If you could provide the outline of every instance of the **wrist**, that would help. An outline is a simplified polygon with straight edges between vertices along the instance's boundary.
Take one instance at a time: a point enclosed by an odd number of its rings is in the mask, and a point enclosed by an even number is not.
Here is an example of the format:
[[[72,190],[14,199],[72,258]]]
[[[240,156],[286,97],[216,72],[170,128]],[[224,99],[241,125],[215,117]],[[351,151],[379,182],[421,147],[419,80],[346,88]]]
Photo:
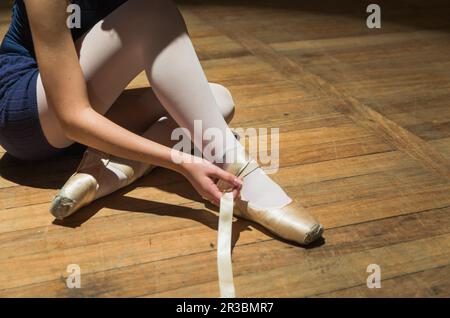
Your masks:
[[[183,152],[174,150],[173,151],[172,149],[171,154],[169,161],[169,166],[168,168],[183,175],[186,175],[187,169],[187,164],[193,160],[192,156]]]

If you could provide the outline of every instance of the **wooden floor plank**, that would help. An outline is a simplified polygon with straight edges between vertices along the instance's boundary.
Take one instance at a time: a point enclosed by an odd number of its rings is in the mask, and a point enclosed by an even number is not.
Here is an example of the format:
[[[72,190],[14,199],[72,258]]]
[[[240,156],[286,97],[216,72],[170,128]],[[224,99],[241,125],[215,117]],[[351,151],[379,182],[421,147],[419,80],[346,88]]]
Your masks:
[[[414,273],[388,279],[383,281],[381,288],[373,288],[369,289],[366,285],[362,285],[315,296],[326,297],[410,297],[450,297],[450,279],[450,265],[445,265],[439,267]],[[416,286],[423,286],[419,290]]]
[[[448,263],[447,247],[450,217],[449,208],[441,209],[374,222],[363,223],[350,227],[344,227],[329,231],[326,244],[319,249],[307,249],[295,248],[276,240],[263,241],[252,244],[240,244],[250,237],[260,236],[257,231],[242,231],[233,255],[235,273],[240,285],[250,276],[256,285],[248,289],[241,285],[242,296],[253,296],[252,291],[256,296],[268,295],[267,289],[274,288],[272,296],[280,296],[292,293],[319,293],[329,287],[320,284],[325,278],[328,285],[345,280],[351,271],[358,271],[357,275],[344,285],[351,286],[359,282],[365,282],[367,265],[374,261],[387,262],[385,270],[388,277],[404,271],[402,265],[406,264],[410,269],[419,259],[421,268],[426,268]],[[196,244],[192,244],[187,240],[179,240],[176,244],[181,246],[179,250],[171,249],[174,253],[187,253],[187,256],[152,261],[143,264],[83,275],[85,287],[77,291],[70,290],[65,287],[64,279],[57,278],[47,281],[6,290],[0,290],[0,294],[20,296],[32,294],[39,290],[50,296],[138,296],[147,295],[156,296],[213,297],[217,295],[218,289],[215,270],[210,270],[215,267],[215,251],[205,236],[214,241],[215,233],[210,230],[202,236],[201,244],[206,248],[204,252],[194,254],[188,253],[187,248],[199,248]],[[281,278],[283,270],[292,267],[291,276],[299,285],[282,286],[286,279]],[[167,253],[162,249],[155,249],[143,243],[143,250],[137,251],[128,249],[128,253],[143,253],[147,255],[157,253]],[[273,272],[278,275],[273,284],[268,284],[262,274]],[[151,241],[153,245],[166,246],[160,240]],[[71,258],[88,257],[88,253],[82,253]],[[340,269],[344,269],[343,275],[340,279],[331,273],[338,275]],[[98,248],[96,253],[103,253],[107,251]],[[94,263],[86,263],[86,267],[93,267]],[[64,269],[59,269],[60,274],[64,277]],[[385,254],[390,256],[389,260],[384,259]],[[438,224],[434,223],[437,218],[441,220]],[[429,238],[420,240],[424,235]],[[126,245],[120,248],[126,251]]]
[[[341,126],[317,129],[309,129],[305,130],[301,133],[297,132],[288,132],[280,134],[280,142],[284,144],[285,150],[280,155],[281,166],[286,166],[301,163],[317,162],[317,160],[328,160],[388,151],[391,150],[388,146],[379,140],[373,138],[365,131],[357,127],[349,125],[341,125]],[[53,178],[47,178],[45,174],[40,174],[40,178],[45,178],[45,189],[40,189],[33,186],[32,180],[27,180],[29,186],[14,187],[10,189],[11,183],[7,182],[2,182],[6,187],[0,187],[0,209],[7,209],[17,206],[17,202],[21,202],[19,206],[27,206],[40,203],[49,202],[56,193],[56,189],[64,184],[61,182],[70,176],[70,170],[63,170],[59,172],[56,170],[52,172]],[[29,174],[36,168],[30,167]],[[14,178],[19,179],[17,173]],[[65,167],[62,162],[60,167]],[[303,141],[299,144],[299,138]],[[47,167],[47,169],[52,169],[52,167]],[[45,169],[41,172],[45,173]]]
[[[354,191],[353,187],[345,187],[352,184],[351,180],[361,176],[364,180],[373,176],[386,182],[400,183],[401,179],[396,175],[396,171],[417,169],[417,164],[406,156],[396,151],[363,156],[358,156],[302,165],[289,166],[280,170],[273,178],[284,185],[292,195],[298,196],[304,203],[308,203],[310,197],[317,197],[318,184],[327,189],[327,184],[334,180],[338,183],[343,179],[343,187],[338,191],[342,194]],[[161,202],[161,191],[180,191],[186,194],[190,187],[181,176],[163,169],[158,169],[121,192],[100,200],[83,210],[81,214],[75,215],[71,223],[94,213],[93,218],[115,215],[114,209],[119,210],[126,206],[127,198],[144,199],[146,200],[135,200],[131,207],[137,211],[151,210]],[[44,203],[23,206],[17,205],[0,213],[0,233],[12,232],[30,228],[47,227],[52,220],[51,216],[47,211],[49,200]],[[39,188],[31,193],[32,188],[27,191],[40,200],[48,200],[52,197]],[[321,199],[324,203],[328,200],[333,203],[333,197],[325,196]],[[179,197],[171,198],[171,203],[182,203]],[[191,198],[199,199],[190,191]],[[419,185],[418,189],[422,189],[427,183]],[[390,187],[383,191],[393,193]],[[5,189],[5,193],[10,193],[12,189]],[[419,177],[425,172],[417,172]],[[382,176],[386,175],[391,175],[390,179]],[[309,190],[309,198],[304,194]],[[411,186],[408,182],[404,186]],[[168,194],[164,198],[172,196]],[[423,180],[428,179],[425,175]],[[366,186],[371,187],[372,183]],[[55,190],[50,190],[52,194]],[[153,201],[157,198],[157,202]]]
[[[236,285],[244,292],[239,296],[246,297],[298,297],[313,296],[325,290],[335,289],[344,286],[350,286],[363,282],[367,279],[366,269],[368,265],[378,261],[384,273],[385,278],[395,277],[397,275],[416,271],[418,269],[425,269],[441,266],[447,266],[449,256],[447,252],[449,241],[447,234],[440,239],[433,238],[414,241],[351,254],[339,257],[337,261],[335,256],[321,259],[319,263],[307,260],[299,260],[296,264],[285,266],[268,271],[254,272],[244,276],[236,278]],[[194,293],[200,297],[217,294],[217,287],[214,281],[182,289],[172,290],[170,294],[176,297],[186,297]],[[150,294],[150,296],[163,297],[168,295],[163,293]],[[251,261],[248,255],[239,255],[247,261]],[[329,279],[320,279],[324,272]],[[267,280],[275,283],[267,285]],[[443,248],[438,251],[435,247]],[[381,254],[385,255],[383,261]],[[261,254],[265,251],[257,251]],[[412,268],[412,263],[416,265]],[[302,270],[298,270],[301,265]]]
[[[254,55],[268,64],[278,68],[279,72],[289,78],[298,82],[300,87],[305,84],[322,91],[342,102],[338,108],[359,124],[369,129],[400,150],[404,151],[420,162],[427,168],[439,174],[444,178],[450,180],[450,160],[443,156],[437,151],[421,139],[359,101],[355,97],[347,95],[325,80],[313,73],[309,72],[286,56],[278,54],[272,47],[259,39],[255,36],[241,30],[231,23],[226,24],[218,22],[218,16],[204,13],[202,10],[197,10],[197,14],[210,24],[214,26],[223,33],[240,44]]]
[[[152,215],[153,211],[162,211],[163,215],[169,214],[175,216],[182,215],[185,208],[185,214],[193,214],[202,211],[198,203],[193,205],[188,204],[181,208],[176,205],[164,208],[168,200],[161,196],[162,203],[152,209],[147,206],[145,210],[150,214],[145,223],[141,216],[130,216],[124,215],[116,222],[98,222],[89,224],[95,228],[96,236],[87,238],[84,233],[90,229],[88,225],[76,231],[68,231],[64,229],[48,231],[44,229],[38,231],[34,230],[23,233],[14,232],[1,234],[0,239],[3,246],[1,254],[9,256],[5,259],[0,259],[0,268],[9,273],[16,262],[30,264],[31,268],[23,268],[26,274],[39,262],[48,263],[47,257],[51,257],[52,262],[60,266],[67,260],[65,255],[72,255],[83,263],[94,264],[94,271],[102,271],[125,266],[129,266],[133,259],[130,255],[139,255],[144,260],[144,253],[155,254],[154,248],[148,250],[147,241],[149,226],[159,226],[158,216],[161,212]],[[357,223],[363,223],[371,220],[418,212],[438,206],[444,208],[450,205],[447,186],[443,190],[439,187],[428,190],[406,189],[400,190],[403,200],[397,200],[398,193],[383,194],[372,197],[311,207],[310,210],[321,219],[323,213],[334,214],[325,218],[323,224],[329,229],[336,227]],[[189,227],[176,230],[180,233],[176,235],[171,230],[151,235],[151,241],[158,241],[155,237],[162,236],[161,242],[167,243],[168,237],[189,237],[194,238],[193,233],[200,233],[198,238],[192,240],[193,248],[201,248],[200,239],[205,236],[204,226],[194,226],[190,224],[180,223]],[[47,279],[52,276],[44,276],[54,273],[55,267],[48,268],[44,271],[38,265],[40,272],[33,279]],[[241,237],[238,244],[247,244],[268,237],[256,230],[256,236],[247,241]],[[98,258],[98,251],[111,250],[111,255],[102,254],[102,258],[110,265],[97,264],[93,261]],[[120,227],[126,221],[133,233],[136,229],[136,235],[128,233],[122,229],[119,233],[111,232],[115,227]],[[1,282],[4,287],[9,281],[12,285],[21,281],[19,277],[8,277],[7,281]],[[214,228],[214,223],[218,220],[213,216],[209,216],[209,225]],[[124,247],[127,251],[127,257],[116,257]],[[429,201],[424,199],[433,196],[432,207]],[[24,281],[23,284],[32,284],[34,281]],[[65,237],[66,243],[56,238]],[[365,207],[361,212],[355,209],[359,207]],[[110,239],[100,233],[109,233]],[[168,220],[163,220],[164,224],[168,227]],[[209,244],[213,244],[214,240],[210,237]],[[181,253],[180,249],[176,248],[175,253]],[[137,229],[144,225],[142,232]],[[27,274],[24,280],[31,278]],[[169,224],[175,225],[172,219]],[[188,250],[188,254],[196,253]],[[41,259],[42,255],[46,255],[45,259]],[[127,250],[131,246],[132,252]],[[375,204],[380,201],[384,204]],[[30,245],[30,240],[35,243]],[[42,242],[41,248],[38,242]],[[147,232],[147,234],[138,235]]]

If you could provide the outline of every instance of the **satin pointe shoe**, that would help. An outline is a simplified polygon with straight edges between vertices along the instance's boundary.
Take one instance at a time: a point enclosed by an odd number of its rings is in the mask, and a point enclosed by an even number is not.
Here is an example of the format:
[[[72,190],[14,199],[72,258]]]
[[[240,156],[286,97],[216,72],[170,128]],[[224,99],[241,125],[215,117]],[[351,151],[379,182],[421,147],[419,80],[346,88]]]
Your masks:
[[[262,208],[244,200],[240,196],[234,200],[234,215],[257,223],[283,239],[295,242],[304,245],[309,244],[321,237],[324,230],[323,226],[295,200],[286,206],[277,208]],[[237,158],[234,163],[225,163],[223,169],[233,174],[238,177],[245,177],[254,171],[259,168],[258,164],[245,153]],[[220,179],[217,184],[220,190],[226,192],[233,187]]]
[[[71,215],[81,208],[96,200],[130,184],[139,178],[151,172],[154,166],[148,164],[133,162],[129,160],[116,157],[99,151],[89,147],[85,152],[76,172],[72,175],[54,198],[49,209],[52,215],[57,219],[61,220]]]

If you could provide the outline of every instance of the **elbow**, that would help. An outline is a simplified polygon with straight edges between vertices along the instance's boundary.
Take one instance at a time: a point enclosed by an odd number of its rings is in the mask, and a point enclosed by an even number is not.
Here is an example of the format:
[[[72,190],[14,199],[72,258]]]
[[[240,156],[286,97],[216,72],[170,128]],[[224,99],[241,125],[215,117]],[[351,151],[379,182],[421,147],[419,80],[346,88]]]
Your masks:
[[[65,137],[75,142],[80,142],[80,129],[77,123],[76,122],[61,120],[60,123],[62,130],[63,134],[64,132]]]
[[[60,124],[63,131],[66,137],[74,141],[78,142],[82,142],[83,134],[86,125],[89,121],[88,118],[90,117],[85,118],[86,116],[85,112],[81,111],[74,114],[70,114],[66,116],[61,116],[60,120]]]
[[[64,134],[67,138],[71,140],[76,142],[80,142],[80,135],[79,133],[80,129],[75,125],[71,123],[63,122],[65,123],[61,123],[61,127]]]

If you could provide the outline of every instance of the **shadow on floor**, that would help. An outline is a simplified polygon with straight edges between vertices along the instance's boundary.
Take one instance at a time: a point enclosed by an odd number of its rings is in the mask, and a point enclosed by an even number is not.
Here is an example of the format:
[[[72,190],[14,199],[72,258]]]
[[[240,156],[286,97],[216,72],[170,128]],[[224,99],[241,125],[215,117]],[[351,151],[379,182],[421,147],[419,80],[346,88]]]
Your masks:
[[[83,208],[72,216],[62,221],[56,220],[52,223],[61,226],[74,228],[80,226],[87,221],[99,211],[104,208],[130,212],[135,213],[148,213],[161,216],[168,216],[188,219],[202,224],[216,231],[218,230],[218,208],[208,203],[204,206],[208,209],[197,209],[182,205],[176,205],[127,196],[128,193],[137,188],[146,187],[153,187],[168,193],[176,194],[187,200],[204,203],[189,183],[180,176],[176,176],[176,173],[165,169],[159,168],[132,184],[104,198],[98,200]],[[255,229],[262,232],[273,239],[281,240],[261,226],[252,222],[240,219],[236,219],[233,224],[232,245],[233,249],[242,232]],[[304,248],[313,248],[324,244],[324,238]],[[161,185],[160,180],[175,180],[175,182]],[[294,245],[300,245],[290,242],[285,242]]]
[[[192,220],[205,225],[214,230],[218,231],[218,208],[207,202],[206,209],[196,209],[183,205],[176,205],[127,196],[128,193],[137,188],[156,188],[164,192],[178,195],[189,201],[204,202],[189,183],[180,175],[167,169],[157,168],[148,175],[143,177],[132,184],[92,203],[81,209],[73,215],[62,221],[54,220],[53,224],[66,227],[75,228],[86,222],[99,211],[104,208],[135,213],[149,213],[162,216],[179,217]],[[0,177],[22,186],[46,189],[60,189],[76,169],[82,157],[85,147],[81,145],[75,144],[62,153],[47,160],[35,161],[23,161],[15,158],[6,153],[0,159]],[[261,226],[249,221],[238,219],[234,222],[233,229],[232,246],[234,247],[240,236],[241,232],[251,230],[250,226],[274,239],[282,240]],[[325,244],[323,239],[305,248],[311,248]],[[286,243],[297,245],[291,242]]]
[[[6,153],[0,159],[0,177],[20,185],[30,187],[45,189],[59,189],[76,169],[80,161],[85,148],[81,145],[75,144],[62,153],[54,156],[46,160],[32,161],[26,161],[20,160]]]

